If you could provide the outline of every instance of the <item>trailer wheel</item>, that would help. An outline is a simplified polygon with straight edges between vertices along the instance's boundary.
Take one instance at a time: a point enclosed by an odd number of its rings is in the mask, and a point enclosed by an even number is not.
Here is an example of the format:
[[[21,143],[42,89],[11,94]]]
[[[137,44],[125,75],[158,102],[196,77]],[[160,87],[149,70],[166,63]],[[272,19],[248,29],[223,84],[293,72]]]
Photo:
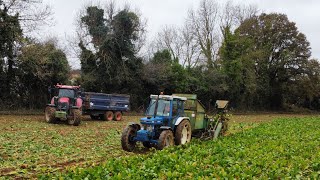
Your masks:
[[[68,118],[68,124],[71,125],[78,126],[81,122],[81,111],[78,109],[73,109],[72,112],[73,116],[70,118]]]
[[[188,120],[184,120],[177,126],[175,134],[175,144],[177,145],[189,143],[191,140],[191,134],[192,134],[190,122]]]
[[[101,118],[102,120],[106,120],[111,121],[113,119],[113,115],[114,116],[112,111],[106,111],[108,112],[104,112],[106,113],[102,115]]]
[[[118,111],[114,113],[114,120],[119,121],[123,120],[122,119],[122,113],[119,111]]]
[[[132,151],[133,151],[136,145],[136,141],[135,141],[132,139],[136,136],[137,130],[135,127],[131,126],[128,126],[123,130],[121,138],[121,143],[123,150],[131,152]]]
[[[54,107],[51,107],[47,106],[45,110],[45,118],[47,123],[54,123],[56,120],[55,115],[55,111],[56,111]]]
[[[160,135],[159,140],[157,147],[157,149],[161,150],[166,147],[171,146],[175,145],[174,144],[174,138],[173,134],[171,130],[166,130],[162,131]]]

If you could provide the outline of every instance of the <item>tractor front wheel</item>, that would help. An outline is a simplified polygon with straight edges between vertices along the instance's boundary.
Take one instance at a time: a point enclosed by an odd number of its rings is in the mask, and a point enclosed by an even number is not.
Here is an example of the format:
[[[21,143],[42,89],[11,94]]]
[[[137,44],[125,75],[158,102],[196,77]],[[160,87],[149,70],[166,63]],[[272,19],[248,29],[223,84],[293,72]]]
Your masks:
[[[55,115],[55,111],[56,111],[54,107],[48,107],[50,106],[46,107],[45,112],[45,118],[47,123],[54,123],[56,120]]]
[[[78,109],[73,109],[72,111],[73,115],[72,117],[68,119],[68,124],[71,125],[78,126],[81,122],[81,111]]]
[[[161,150],[166,147],[171,146],[175,145],[174,144],[174,138],[173,134],[171,130],[165,130],[163,131],[162,131],[160,135],[158,144],[157,149]]]
[[[133,151],[136,145],[136,141],[134,141],[134,137],[136,136],[137,130],[135,127],[131,126],[127,126],[122,133],[121,139],[121,143],[123,150],[131,152]]]
[[[175,134],[175,144],[177,145],[189,143],[191,140],[191,134],[192,134],[191,130],[191,126],[189,121],[188,120],[184,120],[177,126]]]

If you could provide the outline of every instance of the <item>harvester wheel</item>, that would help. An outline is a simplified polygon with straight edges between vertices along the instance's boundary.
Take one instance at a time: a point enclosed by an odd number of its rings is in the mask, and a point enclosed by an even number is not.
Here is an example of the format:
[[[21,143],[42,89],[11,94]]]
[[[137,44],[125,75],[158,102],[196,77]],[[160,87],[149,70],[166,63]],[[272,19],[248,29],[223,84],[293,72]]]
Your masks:
[[[174,144],[174,138],[173,134],[171,130],[166,130],[162,131],[160,135],[159,140],[157,147],[157,149],[161,150],[166,147],[171,146],[175,145]]]
[[[106,113],[102,115],[101,119],[103,120],[107,120],[110,121],[113,119],[113,115],[114,116],[112,111],[107,111]]]
[[[47,123],[54,123],[56,120],[55,115],[55,111],[56,111],[54,107],[51,107],[47,106],[45,110],[45,118]]]
[[[122,113],[119,111],[118,111],[114,113],[114,120],[119,121],[123,120],[122,119]]]
[[[78,109],[73,109],[72,111],[73,115],[72,117],[68,119],[68,124],[71,125],[78,126],[81,122],[81,111]]]
[[[132,139],[136,136],[137,130],[135,127],[131,126],[128,126],[123,130],[121,138],[121,143],[123,150],[131,152],[132,151],[133,151],[136,145],[136,141],[135,141]]]
[[[192,134],[190,122],[188,120],[184,120],[177,126],[175,134],[175,144],[177,145],[189,143],[191,140],[191,134]]]

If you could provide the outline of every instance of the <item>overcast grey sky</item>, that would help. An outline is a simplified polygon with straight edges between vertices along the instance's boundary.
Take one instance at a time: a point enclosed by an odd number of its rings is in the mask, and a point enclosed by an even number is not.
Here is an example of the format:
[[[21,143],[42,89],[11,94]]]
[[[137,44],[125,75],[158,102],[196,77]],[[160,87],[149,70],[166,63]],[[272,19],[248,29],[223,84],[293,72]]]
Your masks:
[[[319,36],[320,30],[320,0],[241,0],[235,0],[234,2],[238,3],[255,4],[261,10],[266,13],[273,12],[283,13],[287,14],[289,20],[295,22],[300,32],[304,33],[311,44],[312,52],[312,57],[320,59],[320,40]],[[144,18],[147,19],[147,29],[149,38],[155,35],[160,29],[166,25],[182,25],[186,18],[188,9],[197,7],[200,1],[196,0],[126,0],[116,0],[117,5],[130,4],[132,8],[140,9],[139,10]],[[68,37],[72,35],[76,28],[74,24],[76,16],[83,7],[91,2],[96,2],[98,1],[86,0],[44,0],[44,2],[52,6],[54,13],[55,25],[46,29],[46,33],[49,35],[57,36],[60,42],[66,46]],[[75,58],[70,58],[71,66],[75,68],[79,67],[79,63]],[[107,1],[99,1],[103,3]]]

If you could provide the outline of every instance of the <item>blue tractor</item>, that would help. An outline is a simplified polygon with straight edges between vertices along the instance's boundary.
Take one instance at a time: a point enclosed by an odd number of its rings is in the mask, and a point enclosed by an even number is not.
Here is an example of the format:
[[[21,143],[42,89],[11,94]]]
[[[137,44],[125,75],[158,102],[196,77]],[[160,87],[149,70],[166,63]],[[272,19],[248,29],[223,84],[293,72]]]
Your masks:
[[[160,150],[167,146],[185,144],[191,141],[192,136],[205,135],[215,137],[225,132],[227,127],[227,119],[225,115],[225,109],[229,101],[217,101],[222,112],[218,119],[209,118],[205,113],[204,107],[197,99],[197,95],[187,94],[179,94],[175,95],[150,95],[150,103],[146,113],[146,117],[140,118],[140,124],[136,123],[130,123],[123,131],[121,139],[122,148],[127,151],[133,151],[137,142],[141,142],[146,148],[155,147]]]

